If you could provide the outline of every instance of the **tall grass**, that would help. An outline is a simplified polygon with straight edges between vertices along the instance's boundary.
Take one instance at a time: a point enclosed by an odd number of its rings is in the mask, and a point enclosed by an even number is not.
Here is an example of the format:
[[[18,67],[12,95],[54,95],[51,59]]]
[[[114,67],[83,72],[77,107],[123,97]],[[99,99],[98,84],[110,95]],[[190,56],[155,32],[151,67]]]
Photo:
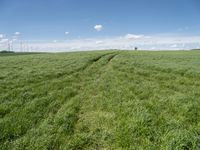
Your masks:
[[[49,149],[114,149],[153,149],[181,149],[185,150],[194,149],[200,149],[200,59],[200,51],[157,52],[123,51],[98,51],[96,52],[84,52],[51,54],[9,55],[0,57],[0,149],[4,150],[11,149],[30,149],[34,150]]]

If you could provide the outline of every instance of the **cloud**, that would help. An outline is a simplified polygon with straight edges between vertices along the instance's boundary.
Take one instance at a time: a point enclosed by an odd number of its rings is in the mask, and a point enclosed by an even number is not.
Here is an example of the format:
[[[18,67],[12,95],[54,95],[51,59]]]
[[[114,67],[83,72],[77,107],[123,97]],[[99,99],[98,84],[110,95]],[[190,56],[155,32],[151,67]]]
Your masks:
[[[1,44],[4,43],[8,42],[10,40],[8,39],[1,39],[0,42]]]
[[[102,41],[97,41],[94,43],[98,44],[102,44],[104,42]]]
[[[69,33],[70,32],[65,32],[65,35],[68,35]]]
[[[132,34],[128,36],[127,37],[128,33],[127,35],[114,37],[98,38],[88,38],[84,39],[80,38],[67,40],[63,40],[56,41],[58,40],[50,41],[52,40],[46,41],[27,41],[28,45],[35,51],[38,52],[42,51],[47,52],[54,52],[75,51],[94,50],[115,49],[119,49],[134,50],[134,47],[138,47],[139,50],[180,50],[184,49],[186,50],[193,49],[197,47],[200,47],[200,36],[169,36],[151,35],[151,38],[148,38],[148,35],[136,35]],[[21,41],[17,40],[14,45],[15,45],[15,51],[20,50],[20,42]],[[4,44],[0,44],[1,48],[3,46],[2,45],[6,48],[5,38],[2,42],[0,39],[1,43],[4,42]],[[130,40],[130,39],[134,39],[135,40]]]
[[[15,39],[12,39],[13,42],[17,41],[17,39],[13,38]]]
[[[173,44],[172,46],[171,44],[171,48],[177,48],[179,46],[177,44]]]
[[[139,35],[131,34],[127,34],[126,36],[125,34],[125,39],[133,40],[138,39],[140,39],[144,37],[144,35]]]
[[[95,25],[94,28],[97,32],[100,32],[103,28],[103,26],[101,25]]]
[[[15,32],[14,34],[17,36],[21,34],[20,32]]]
[[[0,34],[0,39],[4,38],[4,35],[2,34]]]

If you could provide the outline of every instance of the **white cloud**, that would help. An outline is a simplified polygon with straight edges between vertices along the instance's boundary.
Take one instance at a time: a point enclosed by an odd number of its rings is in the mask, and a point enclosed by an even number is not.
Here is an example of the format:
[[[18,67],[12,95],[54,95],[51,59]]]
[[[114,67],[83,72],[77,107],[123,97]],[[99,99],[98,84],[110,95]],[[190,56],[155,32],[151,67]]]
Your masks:
[[[140,39],[144,37],[144,35],[139,35],[131,34],[127,34],[126,36],[125,34],[125,39],[135,40],[136,39]]]
[[[95,25],[94,28],[97,32],[100,32],[103,28],[103,26],[101,25]]]
[[[104,42],[102,41],[96,41],[96,44],[102,44]]]
[[[0,39],[4,38],[4,35],[2,34],[0,34]]]
[[[65,35],[68,35],[69,33],[70,32],[65,32]]]
[[[149,37],[145,35],[136,35],[132,36],[128,35],[132,38],[127,38],[126,35],[124,36],[113,37],[107,38],[96,38],[84,39],[78,38],[80,39],[57,41],[58,40],[50,41],[26,41],[28,42],[30,47],[36,51],[56,52],[71,51],[75,51],[94,50],[115,49],[122,49],[133,50],[135,46],[136,48],[137,46],[139,50],[172,50],[193,49],[197,47],[200,47],[200,36],[169,36],[151,35],[151,38],[147,38]],[[20,41],[16,40],[18,41],[15,41],[15,46],[16,50],[20,50]],[[6,46],[5,39],[3,40],[4,44],[1,44],[0,45],[4,45],[5,48]],[[131,39],[138,39],[136,40],[129,40]],[[0,40],[1,42],[2,43],[2,40]]]
[[[9,39],[2,39],[1,38],[0,43],[5,43],[9,41]]]
[[[17,36],[21,34],[20,32],[15,32],[14,34]]]
[[[177,44],[173,44],[172,46],[171,44],[171,48],[177,48],[179,46]]]
[[[13,38],[15,39],[12,39],[13,42],[17,41],[17,39]]]

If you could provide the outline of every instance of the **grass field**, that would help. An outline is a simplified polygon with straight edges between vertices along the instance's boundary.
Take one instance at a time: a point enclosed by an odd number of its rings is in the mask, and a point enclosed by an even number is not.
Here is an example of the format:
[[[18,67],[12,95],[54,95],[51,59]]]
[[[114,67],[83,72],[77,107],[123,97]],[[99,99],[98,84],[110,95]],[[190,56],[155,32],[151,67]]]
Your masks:
[[[5,150],[13,149],[17,150],[26,149],[30,150],[71,149],[76,150],[80,149],[89,150],[118,150],[122,149],[139,150],[179,150],[200,149],[200,51],[153,52],[137,51],[97,51],[95,52],[78,52],[72,53],[19,55],[11,54],[6,55],[0,54],[0,149]]]

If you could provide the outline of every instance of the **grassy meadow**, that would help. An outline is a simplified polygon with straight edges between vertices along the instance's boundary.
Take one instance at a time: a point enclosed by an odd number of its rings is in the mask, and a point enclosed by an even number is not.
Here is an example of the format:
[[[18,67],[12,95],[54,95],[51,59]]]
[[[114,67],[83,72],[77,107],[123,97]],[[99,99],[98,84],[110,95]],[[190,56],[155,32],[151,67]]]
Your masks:
[[[24,55],[20,54],[0,54],[0,150],[58,150],[134,150],[195,150],[200,149],[200,51],[163,51],[157,52],[135,51],[119,51],[102,51],[86,52],[29,54]]]

